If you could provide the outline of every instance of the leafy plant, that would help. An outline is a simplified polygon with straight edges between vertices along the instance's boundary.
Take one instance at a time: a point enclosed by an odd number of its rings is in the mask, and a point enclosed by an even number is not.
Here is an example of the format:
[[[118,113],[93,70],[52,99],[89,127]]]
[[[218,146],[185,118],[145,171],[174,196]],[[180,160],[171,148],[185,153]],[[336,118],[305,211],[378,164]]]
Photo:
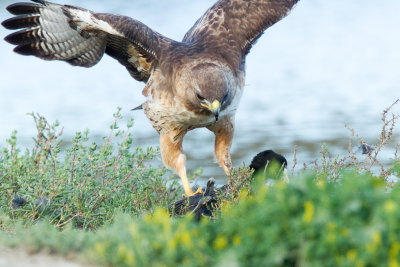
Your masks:
[[[260,266],[396,266],[400,259],[400,227],[398,223],[400,216],[400,204],[399,184],[388,191],[382,179],[366,174],[359,174],[353,170],[341,170],[342,180],[333,184],[322,180],[315,184],[316,174],[312,172],[296,178],[289,184],[278,182],[268,188],[264,185],[256,187],[252,195],[242,194],[237,202],[224,202],[216,220],[205,219],[198,223],[189,216],[178,219],[171,218],[165,209],[157,209],[154,213],[134,218],[126,214],[119,215],[112,224],[103,225],[95,232],[84,232],[72,227],[66,227],[61,233],[45,221],[27,229],[18,227],[15,235],[8,237],[8,245],[24,244],[33,252],[43,249],[67,255],[77,253],[79,258],[107,266],[219,266],[223,265]]]
[[[63,151],[62,130],[59,130],[59,123],[49,124],[45,118],[37,114],[31,114],[35,122],[38,132],[34,148],[23,153],[19,150],[17,140],[17,133],[13,132],[11,136],[7,141],[8,146],[0,152],[0,204],[5,212],[13,218],[20,218],[32,223],[45,217],[59,228],[69,222],[73,222],[76,227],[93,229],[111,220],[117,210],[135,215],[139,215],[160,206],[166,206],[175,199],[178,193],[174,188],[178,188],[165,169],[155,168],[150,165],[151,160],[159,153],[158,149],[149,148],[145,150],[133,147],[134,141],[130,131],[134,120],[129,120],[124,130],[120,129],[119,122],[121,118],[120,109],[114,115],[114,122],[111,126],[109,136],[99,143],[89,141],[89,131],[76,133],[70,146]]]

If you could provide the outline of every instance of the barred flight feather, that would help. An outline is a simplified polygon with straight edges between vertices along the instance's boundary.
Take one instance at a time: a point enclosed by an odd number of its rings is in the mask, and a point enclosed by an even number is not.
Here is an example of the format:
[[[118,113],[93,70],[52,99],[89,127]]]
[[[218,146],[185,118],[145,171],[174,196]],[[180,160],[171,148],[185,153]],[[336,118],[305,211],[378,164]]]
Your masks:
[[[10,13],[14,15],[31,14],[39,13],[42,6],[37,4],[31,3],[16,3],[10,5],[6,8]]]
[[[7,11],[16,16],[1,22],[5,28],[13,30],[22,29],[7,36],[4,40],[16,46],[14,51],[23,55],[33,55],[46,60],[62,60],[76,66],[90,67],[98,63],[105,53],[109,54],[125,66],[133,77],[140,81],[146,81],[150,75],[152,66],[151,62],[156,58],[156,54],[158,40],[165,39],[163,43],[169,43],[168,39],[154,32],[146,26],[137,21],[125,17],[108,14],[97,14],[82,8],[66,5],[61,5],[39,0],[31,0],[36,3],[18,3],[8,6]],[[129,47],[135,47],[136,53],[132,54],[128,52]],[[135,32],[133,39],[129,38],[131,32]],[[142,67],[141,62],[146,63]],[[146,43],[150,40],[155,42]]]
[[[13,29],[13,30],[22,28],[38,26],[38,25],[40,25],[39,17],[40,19],[40,14],[22,14],[24,15],[19,15],[15,17],[8,19],[3,22],[3,26],[8,29]]]

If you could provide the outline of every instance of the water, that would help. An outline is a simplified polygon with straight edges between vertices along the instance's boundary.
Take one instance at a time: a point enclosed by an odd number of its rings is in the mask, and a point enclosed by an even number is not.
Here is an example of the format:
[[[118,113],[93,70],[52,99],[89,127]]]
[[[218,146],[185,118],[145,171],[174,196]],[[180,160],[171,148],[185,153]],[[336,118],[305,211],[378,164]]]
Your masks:
[[[291,167],[293,146],[297,145],[297,158],[299,166],[317,159],[323,143],[327,144],[333,154],[345,154],[348,143],[349,131],[344,128],[345,123],[354,128],[367,142],[375,143],[379,137],[381,124],[381,112],[400,96],[400,35],[398,29],[400,22],[400,0],[379,1],[375,0],[338,0],[334,1],[314,0],[302,0],[289,16],[268,30],[253,49],[247,59],[247,72],[246,87],[236,119],[236,130],[232,150],[234,166],[249,162],[254,154],[265,149],[274,149],[287,157]],[[51,121],[58,119],[63,125],[66,139],[78,131],[89,128],[94,136],[107,136],[112,116],[118,106],[122,107],[124,115],[135,117],[136,123],[133,132],[137,146],[158,146],[158,136],[141,111],[128,111],[145,101],[140,92],[144,85],[132,79],[121,65],[107,56],[92,69],[74,68],[62,62],[45,62],[32,57],[19,56],[12,52],[12,46],[0,41],[0,145],[4,145],[6,138],[14,128],[23,144],[28,147],[35,132],[32,119],[25,114],[35,110]],[[146,0],[124,1],[89,1],[65,0],[67,4],[78,5],[101,12],[119,13],[136,18],[164,35],[179,40],[193,24],[214,1],[208,0],[187,1],[181,0],[166,1]],[[184,140],[184,146],[188,159],[188,168],[190,172],[201,166],[204,170],[204,177],[212,176],[224,178],[223,170],[215,163],[213,152],[213,134],[204,129],[199,129],[189,133]],[[400,138],[396,129],[394,141],[383,153],[383,160],[387,162]],[[0,4],[0,20],[10,17],[3,8],[14,1],[2,0]],[[0,36],[4,37],[10,32],[0,28]],[[400,112],[398,106],[393,111]],[[155,163],[160,164],[160,158]]]

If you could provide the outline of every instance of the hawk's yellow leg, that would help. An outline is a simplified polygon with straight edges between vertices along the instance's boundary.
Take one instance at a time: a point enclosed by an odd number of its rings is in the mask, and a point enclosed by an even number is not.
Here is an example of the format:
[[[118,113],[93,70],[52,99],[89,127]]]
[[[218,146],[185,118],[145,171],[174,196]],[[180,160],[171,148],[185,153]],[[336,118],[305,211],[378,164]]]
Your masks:
[[[186,163],[185,156],[182,149],[183,134],[175,143],[173,138],[177,136],[174,132],[171,132],[166,134],[160,134],[160,141],[161,153],[164,164],[169,167],[175,170],[179,176],[182,182],[186,196],[191,196],[197,194],[201,194],[203,193],[201,188],[198,188],[196,192],[193,192],[190,186],[190,184],[187,178],[185,163]]]
[[[234,131],[233,119],[229,117],[225,117],[212,126],[208,127],[208,129],[215,133],[215,154],[218,161],[223,168],[229,180],[230,178],[232,166],[231,159],[230,150],[232,143]]]

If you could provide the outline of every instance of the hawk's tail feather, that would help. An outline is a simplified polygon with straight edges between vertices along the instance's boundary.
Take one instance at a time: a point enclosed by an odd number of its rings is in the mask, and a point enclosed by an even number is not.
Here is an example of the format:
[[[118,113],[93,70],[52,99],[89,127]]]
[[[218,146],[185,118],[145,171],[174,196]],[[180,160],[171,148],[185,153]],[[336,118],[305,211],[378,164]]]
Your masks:
[[[39,14],[40,10],[42,7],[42,6],[37,4],[31,3],[23,3],[19,2],[19,3],[12,4],[10,5],[5,9],[9,10],[7,11],[14,15],[33,14]]]

